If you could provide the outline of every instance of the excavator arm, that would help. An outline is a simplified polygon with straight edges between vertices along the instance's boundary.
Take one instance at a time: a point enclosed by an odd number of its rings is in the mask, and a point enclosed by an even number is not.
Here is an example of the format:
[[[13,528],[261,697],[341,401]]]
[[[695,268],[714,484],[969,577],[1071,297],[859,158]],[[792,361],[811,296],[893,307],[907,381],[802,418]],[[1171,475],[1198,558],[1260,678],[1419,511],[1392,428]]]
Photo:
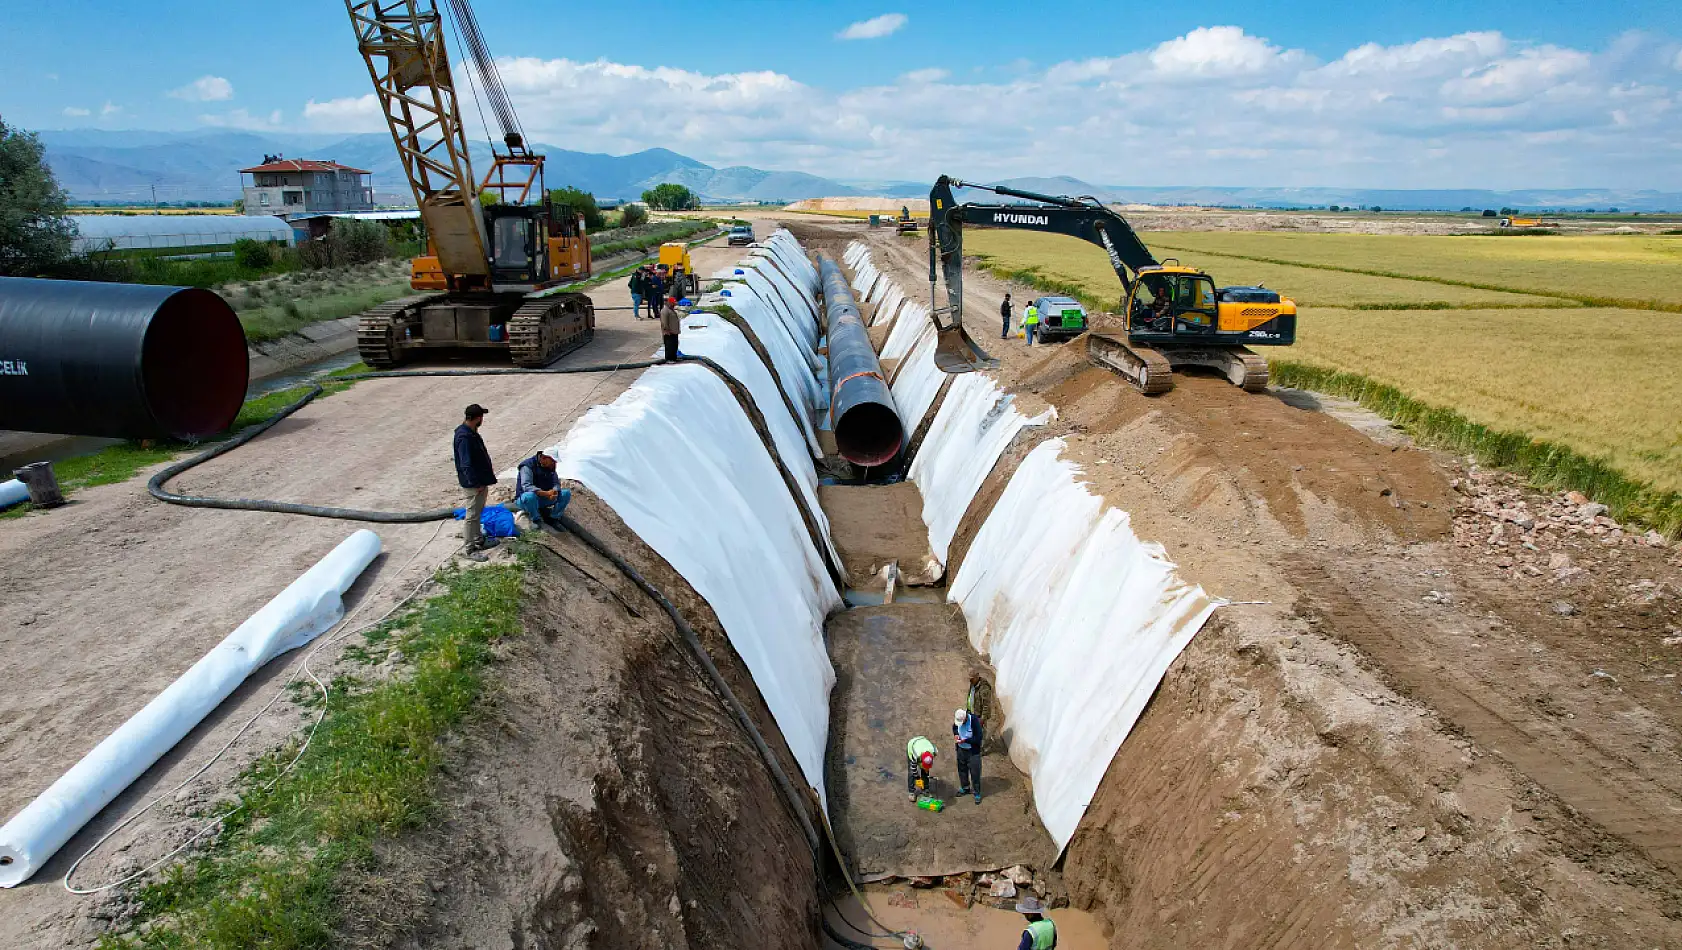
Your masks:
[[[963,232],[965,225],[1067,234],[1104,248],[1125,292],[1130,291],[1137,271],[1158,263],[1126,220],[1096,199],[1046,195],[1013,188],[972,183],[942,175],[930,192],[929,254],[931,297],[937,299],[937,280],[945,278],[948,305],[930,311],[939,334],[936,363],[946,373],[969,372],[996,364],[969,336],[963,325],[963,297],[962,280]],[[1040,203],[1036,205],[957,203],[953,188],[969,188]]]

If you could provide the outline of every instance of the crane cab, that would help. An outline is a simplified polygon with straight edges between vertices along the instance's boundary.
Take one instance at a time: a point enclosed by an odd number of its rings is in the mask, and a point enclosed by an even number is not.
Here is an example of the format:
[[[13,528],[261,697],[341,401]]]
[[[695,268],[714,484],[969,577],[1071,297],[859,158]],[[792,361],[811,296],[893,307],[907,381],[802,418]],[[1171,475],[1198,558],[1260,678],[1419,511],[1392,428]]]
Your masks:
[[[1133,341],[1151,343],[1239,343],[1259,345],[1289,345],[1295,341],[1296,303],[1276,292],[1257,287],[1217,288],[1209,274],[1170,259],[1162,264],[1138,268],[1125,305],[1128,336]]]

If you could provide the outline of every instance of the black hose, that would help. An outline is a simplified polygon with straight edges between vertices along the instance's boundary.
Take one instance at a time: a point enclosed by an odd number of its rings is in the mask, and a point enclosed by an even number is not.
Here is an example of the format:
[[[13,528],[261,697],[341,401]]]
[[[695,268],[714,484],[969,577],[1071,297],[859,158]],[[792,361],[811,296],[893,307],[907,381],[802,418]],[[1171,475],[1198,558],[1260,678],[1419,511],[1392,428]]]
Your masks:
[[[306,406],[325,390],[316,382],[308,393],[270,418],[197,455],[172,464],[157,472],[147,483],[148,494],[162,502],[189,507],[267,512],[388,524],[421,523],[454,519],[454,508],[392,512],[242,498],[222,498],[174,493],[164,486],[177,476],[252,441],[287,417]],[[715,361],[701,356],[681,356],[678,361],[702,364],[722,380],[741,404],[782,479],[837,590],[846,587],[844,570],[833,560],[816,517],[807,507],[794,474],[787,468],[773,442],[768,423],[747,388]],[[646,368],[663,364],[663,360],[644,360],[613,364],[596,364],[558,368],[493,368],[374,371],[332,377],[332,382],[388,378],[582,374]],[[776,388],[793,418],[799,418],[781,386]]]

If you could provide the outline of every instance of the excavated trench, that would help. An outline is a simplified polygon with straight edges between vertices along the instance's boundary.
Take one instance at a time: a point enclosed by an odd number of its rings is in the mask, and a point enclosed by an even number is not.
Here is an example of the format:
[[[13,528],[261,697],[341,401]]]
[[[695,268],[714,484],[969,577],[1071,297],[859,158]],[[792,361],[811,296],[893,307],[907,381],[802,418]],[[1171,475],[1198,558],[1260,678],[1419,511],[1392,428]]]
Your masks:
[[[1070,419],[1025,408],[985,376],[929,377],[917,328],[927,317],[891,285],[857,288],[909,439],[901,464],[867,482],[825,457],[823,418],[819,334],[804,329],[795,269],[785,259],[727,281],[726,313],[685,323],[683,349],[717,358],[747,389],[710,403],[687,367],[654,369],[613,407],[584,421],[563,446],[577,517],[674,602],[771,751],[773,770],[652,599],[573,537],[547,537],[529,586],[526,636],[506,644],[490,711],[450,764],[442,824],[379,855],[382,882],[448,881],[447,886],[385,888],[362,899],[378,919],[412,918],[403,941],[412,946],[614,947],[829,946],[900,946],[892,931],[915,930],[933,947],[1010,946],[1022,923],[1006,893],[1031,889],[1053,903],[1062,947],[1569,945],[1549,929],[1571,914],[1541,900],[1578,868],[1532,848],[1458,782],[1496,776],[1386,689],[1348,650],[1315,636],[1298,605],[1222,609],[1136,536],[1179,531],[1190,574],[1218,577],[1235,600],[1290,589],[1229,534],[1273,487],[1230,483],[1148,414],[1126,412],[1107,430],[1091,425],[1107,384],[1054,350],[1039,371]],[[979,804],[956,796],[949,723],[977,680],[995,693]],[[938,814],[906,801],[904,744],[919,733],[936,741]],[[1407,499],[1429,498],[1428,480],[1394,468],[1381,476]],[[1169,471],[1168,488],[1099,469],[1112,462]],[[778,770],[802,790],[791,802],[773,777]],[[1385,492],[1383,517],[1436,515],[1394,508]],[[875,283],[854,254],[848,278]],[[821,828],[828,827],[815,852],[804,828]]]

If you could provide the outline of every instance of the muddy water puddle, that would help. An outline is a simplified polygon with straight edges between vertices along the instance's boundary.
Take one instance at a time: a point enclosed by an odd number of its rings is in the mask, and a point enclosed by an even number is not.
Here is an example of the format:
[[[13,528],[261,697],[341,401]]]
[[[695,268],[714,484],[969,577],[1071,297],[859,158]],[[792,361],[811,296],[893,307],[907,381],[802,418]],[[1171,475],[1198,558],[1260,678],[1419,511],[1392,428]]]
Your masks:
[[[903,587],[895,586],[892,603],[913,603],[924,604],[945,602],[947,590],[944,586],[940,587]],[[885,586],[877,588],[846,588],[843,592],[843,600],[850,607],[882,606],[887,603]]]
[[[907,886],[868,886],[863,891],[877,920],[891,930],[916,932],[930,950],[986,950],[1017,947],[1025,922],[1023,915],[978,903],[966,909],[966,894],[955,888],[914,889]],[[1057,925],[1059,950],[1108,950],[1098,919],[1083,911],[1062,907],[1046,915]],[[855,941],[879,947],[903,947],[902,939],[885,937],[865,938],[859,929],[879,934],[885,932],[869,919],[852,895],[825,909],[831,928]],[[827,937],[822,945],[827,948],[836,946]]]

